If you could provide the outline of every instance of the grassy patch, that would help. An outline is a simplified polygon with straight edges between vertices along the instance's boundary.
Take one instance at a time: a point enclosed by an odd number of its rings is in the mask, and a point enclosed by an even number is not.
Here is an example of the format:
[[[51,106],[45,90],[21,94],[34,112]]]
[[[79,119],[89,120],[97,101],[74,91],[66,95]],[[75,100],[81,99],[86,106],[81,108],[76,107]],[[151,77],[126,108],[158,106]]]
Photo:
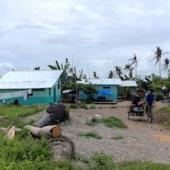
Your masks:
[[[156,115],[156,119],[163,125],[163,127],[170,129],[170,105],[165,107],[164,107],[159,110]]]
[[[103,138],[95,132],[81,132],[79,135],[82,137],[90,138],[101,139]]]
[[[39,105],[25,106],[9,105],[1,105],[0,108],[0,116],[4,116],[6,118],[11,120],[12,118],[12,120],[16,118],[21,117],[27,116],[41,111],[46,109],[48,107],[44,105]]]
[[[20,132],[13,141],[6,141],[2,135],[0,135],[0,143],[1,147],[0,148],[0,169],[7,170],[19,170],[17,169],[26,170],[30,169],[32,170],[43,169],[50,170],[54,170],[55,165],[53,161],[52,160],[52,152],[48,142],[47,139],[36,140],[32,138],[30,134],[27,131],[23,130],[25,131]]]
[[[168,165],[163,164],[159,164],[148,162],[129,162],[119,165],[117,165],[117,169],[114,170],[170,170],[170,166]]]
[[[74,103],[76,104],[71,104],[70,107],[72,109],[79,109],[80,108],[85,109],[89,109],[87,105],[88,104],[82,103]]]
[[[125,138],[123,136],[117,135],[119,136],[114,136],[110,139],[117,140],[123,140]]]
[[[102,123],[107,127],[111,128],[115,127],[120,128],[127,128],[127,126],[118,118],[112,116],[110,117],[96,118],[92,118],[92,119],[87,121],[86,124],[90,126],[94,126],[98,124],[98,123]]]
[[[114,163],[112,159],[112,156],[107,155],[103,153],[96,153],[91,157],[90,162],[88,165],[88,169],[91,170],[170,170],[170,166],[169,165],[161,164],[157,164],[149,162],[129,162],[121,164]]]
[[[123,128],[127,128],[127,126],[118,118],[111,116],[113,117],[104,118],[103,117],[100,121],[106,126],[110,128],[114,127]]]

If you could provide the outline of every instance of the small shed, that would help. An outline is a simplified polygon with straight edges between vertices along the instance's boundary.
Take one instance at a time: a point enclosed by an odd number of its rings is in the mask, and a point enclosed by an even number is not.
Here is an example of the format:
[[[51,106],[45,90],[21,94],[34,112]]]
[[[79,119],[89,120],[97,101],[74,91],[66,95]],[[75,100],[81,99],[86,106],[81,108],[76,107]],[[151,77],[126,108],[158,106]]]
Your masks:
[[[0,92],[1,100],[0,98],[1,103],[9,104],[12,103],[18,103],[22,105],[43,104],[57,103],[61,101],[61,85],[60,78],[62,74],[62,71],[13,71],[5,74],[0,80]],[[9,97],[4,97],[7,96]]]
[[[96,87],[96,92],[98,92],[94,95],[96,96],[94,96],[96,101],[116,101],[118,98],[118,88],[121,84],[121,80],[119,79],[92,79],[88,82],[92,84]]]

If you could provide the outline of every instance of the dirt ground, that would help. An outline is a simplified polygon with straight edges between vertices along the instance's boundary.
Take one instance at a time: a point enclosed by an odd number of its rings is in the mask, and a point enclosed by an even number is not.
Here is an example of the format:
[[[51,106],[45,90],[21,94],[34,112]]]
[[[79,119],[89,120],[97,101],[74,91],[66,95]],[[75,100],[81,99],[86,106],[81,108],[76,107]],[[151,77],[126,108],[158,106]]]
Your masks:
[[[63,135],[69,137],[74,141],[76,150],[76,154],[84,157],[88,157],[96,152],[102,152],[113,156],[113,159],[117,162],[138,160],[143,161],[150,161],[158,163],[166,163],[170,164],[170,132],[164,129],[158,124],[154,123],[150,125],[147,121],[146,122],[147,118],[136,118],[132,120],[127,120],[127,110],[130,102],[121,102],[116,105],[115,104],[116,108],[109,108],[110,106],[105,105],[104,108],[92,109],[85,110],[83,109],[72,109],[70,115],[71,119],[69,121],[65,122],[60,125],[63,131]],[[86,125],[87,120],[89,120],[96,115],[100,115],[106,117],[110,116],[114,116],[119,118],[127,125],[128,129],[108,128],[101,124],[94,126],[90,126]],[[82,132],[88,132],[90,131],[94,131],[98,133],[103,139],[85,138],[78,135]],[[156,103],[156,108],[160,108],[164,105],[160,103]],[[35,119],[38,119],[43,113],[36,116]],[[121,137],[119,140],[113,139],[113,137]]]

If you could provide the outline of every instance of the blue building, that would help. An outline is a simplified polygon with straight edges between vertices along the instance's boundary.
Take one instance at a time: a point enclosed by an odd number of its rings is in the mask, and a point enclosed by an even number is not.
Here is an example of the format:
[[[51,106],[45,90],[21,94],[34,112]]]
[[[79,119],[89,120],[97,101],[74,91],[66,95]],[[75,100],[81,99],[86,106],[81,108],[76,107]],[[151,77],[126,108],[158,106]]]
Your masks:
[[[95,101],[116,101],[118,98],[118,89],[121,84],[121,80],[119,79],[92,79],[88,81],[88,84],[91,84],[95,86],[96,88],[96,94],[94,94],[94,97],[93,95]],[[80,92],[80,99],[82,100],[86,100],[87,95],[82,92]],[[80,81],[77,83],[84,84],[83,80],[81,83]],[[84,83],[87,84],[87,82]]]
[[[6,104],[14,103],[18,103],[22,105],[43,104],[57,103],[61,101],[61,83],[60,79],[62,75],[62,71],[11,71],[13,72],[9,72],[3,76],[0,80],[0,102]]]

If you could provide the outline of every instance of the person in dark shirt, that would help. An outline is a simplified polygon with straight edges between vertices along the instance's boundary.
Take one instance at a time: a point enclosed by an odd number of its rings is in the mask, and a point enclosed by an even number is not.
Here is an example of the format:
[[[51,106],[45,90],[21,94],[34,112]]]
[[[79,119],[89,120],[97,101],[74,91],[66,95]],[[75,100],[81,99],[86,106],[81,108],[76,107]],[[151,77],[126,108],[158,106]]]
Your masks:
[[[153,90],[150,90],[150,93],[148,94],[146,98],[147,104],[148,106],[152,107],[154,100],[155,96],[154,98]]]
[[[153,90],[150,90],[150,92],[146,97],[146,105],[147,103],[146,108],[146,112],[148,115],[148,120],[151,124],[153,120],[153,114],[152,109],[155,96],[154,97]]]
[[[153,90],[149,90],[151,91],[147,94],[146,99],[146,112],[147,114],[149,110],[150,113],[152,110],[153,104],[155,97],[153,93]]]

